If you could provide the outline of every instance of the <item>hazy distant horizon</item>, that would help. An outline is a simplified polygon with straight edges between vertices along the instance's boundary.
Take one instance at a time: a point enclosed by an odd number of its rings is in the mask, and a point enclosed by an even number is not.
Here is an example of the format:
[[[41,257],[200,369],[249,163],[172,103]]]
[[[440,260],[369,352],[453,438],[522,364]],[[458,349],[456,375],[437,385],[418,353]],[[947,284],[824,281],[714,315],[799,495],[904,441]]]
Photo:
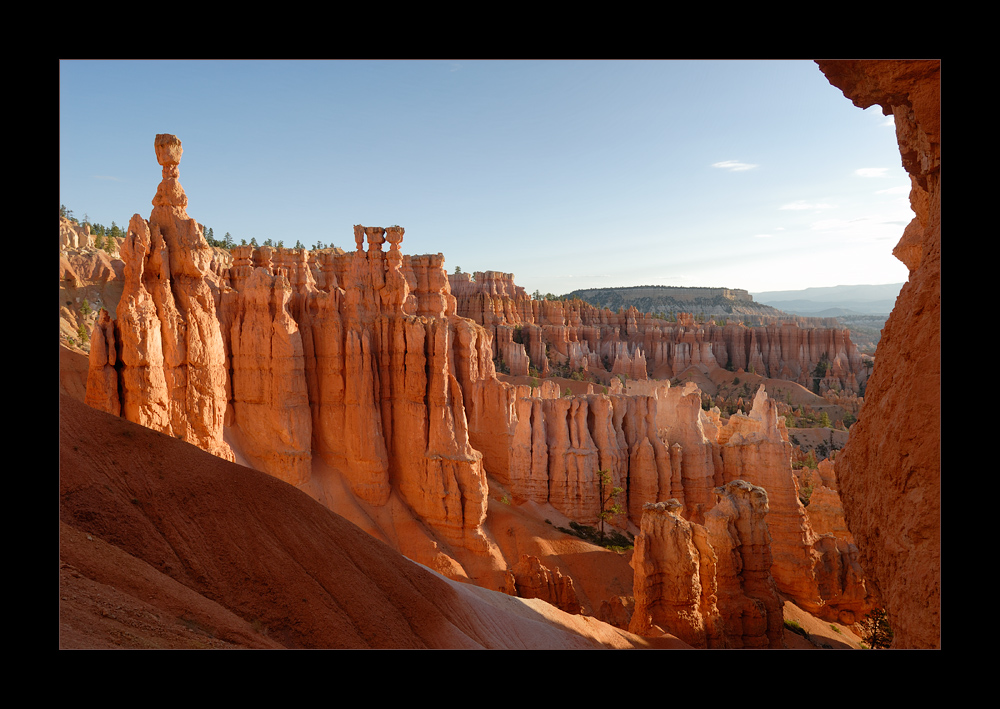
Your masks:
[[[134,212],[148,218],[160,173],[152,148],[156,133],[174,133],[185,146],[179,175],[189,199],[188,214],[223,237],[284,240],[284,245],[325,243],[353,249],[353,225],[402,225],[405,253],[445,253],[447,270],[510,272],[528,292],[567,293],[575,289],[654,285],[740,288],[753,293],[858,284],[905,283],[908,271],[890,252],[913,216],[892,122],[875,107],[862,112],[833,87],[812,61],[69,61],[60,62],[60,200],[81,220],[124,226]]]

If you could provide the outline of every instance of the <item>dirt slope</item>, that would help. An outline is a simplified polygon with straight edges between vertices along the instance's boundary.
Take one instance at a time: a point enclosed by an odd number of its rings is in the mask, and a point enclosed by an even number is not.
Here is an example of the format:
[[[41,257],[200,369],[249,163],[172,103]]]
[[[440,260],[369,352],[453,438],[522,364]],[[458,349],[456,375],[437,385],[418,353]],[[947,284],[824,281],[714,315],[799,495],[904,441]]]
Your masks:
[[[647,641],[586,617],[568,615],[541,601],[528,601],[450,581],[410,561],[296,489],[262,473],[218,459],[190,445],[92,409],[65,395],[60,398],[60,648],[213,647],[364,648],[554,648],[649,647]]]

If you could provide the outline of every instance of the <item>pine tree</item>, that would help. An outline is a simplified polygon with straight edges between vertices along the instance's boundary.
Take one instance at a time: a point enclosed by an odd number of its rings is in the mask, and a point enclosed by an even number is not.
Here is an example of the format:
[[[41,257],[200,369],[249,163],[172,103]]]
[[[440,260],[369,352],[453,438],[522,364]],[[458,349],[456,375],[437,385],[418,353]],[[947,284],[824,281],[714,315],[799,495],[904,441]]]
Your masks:
[[[863,632],[863,639],[868,646],[873,649],[886,649],[890,647],[893,639],[893,632],[890,626],[887,613],[882,609],[877,608],[868,613],[860,622]]]
[[[600,490],[601,510],[599,513],[600,525],[600,539],[603,544],[605,537],[605,521],[613,517],[624,513],[624,507],[615,499],[625,490],[620,487],[612,487],[612,478],[609,470],[598,470]]]

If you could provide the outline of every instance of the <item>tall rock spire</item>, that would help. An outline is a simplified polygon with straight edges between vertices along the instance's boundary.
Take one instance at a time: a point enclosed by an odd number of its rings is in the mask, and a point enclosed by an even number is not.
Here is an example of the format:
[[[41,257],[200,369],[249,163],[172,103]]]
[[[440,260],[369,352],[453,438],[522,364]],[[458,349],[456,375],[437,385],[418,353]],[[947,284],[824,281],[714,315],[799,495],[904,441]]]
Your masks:
[[[125,283],[113,335],[121,340],[122,415],[130,420],[187,441],[221,457],[234,460],[233,453],[222,437],[227,404],[225,347],[216,310],[215,291],[219,288],[211,268],[212,253],[198,224],[186,214],[187,198],[178,180],[182,146],[176,135],[157,134],[154,145],[158,163],[162,166],[162,178],[152,203],[154,208],[148,221],[137,214],[132,217],[121,251],[125,266]]]

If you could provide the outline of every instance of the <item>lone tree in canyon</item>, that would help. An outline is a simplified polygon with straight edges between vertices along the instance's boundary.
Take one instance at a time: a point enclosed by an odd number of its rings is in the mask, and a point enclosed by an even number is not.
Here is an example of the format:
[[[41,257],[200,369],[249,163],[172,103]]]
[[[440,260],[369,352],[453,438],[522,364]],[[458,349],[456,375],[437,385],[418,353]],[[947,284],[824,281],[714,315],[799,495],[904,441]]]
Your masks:
[[[603,546],[605,539],[605,521],[611,518],[615,515],[624,514],[624,509],[621,504],[617,502],[617,497],[625,490],[621,487],[613,487],[612,482],[611,475],[609,470],[600,470],[598,472],[601,489],[601,503],[599,516],[600,522],[600,539]]]

